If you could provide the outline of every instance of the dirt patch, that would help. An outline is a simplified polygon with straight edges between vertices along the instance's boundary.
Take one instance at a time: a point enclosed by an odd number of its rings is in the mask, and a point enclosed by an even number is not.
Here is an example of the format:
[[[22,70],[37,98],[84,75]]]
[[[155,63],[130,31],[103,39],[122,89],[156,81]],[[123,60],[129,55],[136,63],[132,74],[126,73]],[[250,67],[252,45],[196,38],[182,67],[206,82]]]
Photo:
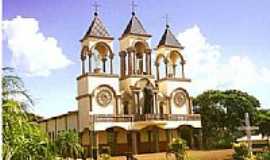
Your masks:
[[[190,158],[190,160],[232,160],[233,149],[226,149],[224,150],[218,150],[202,151],[198,151],[192,150],[188,151],[188,154]],[[150,154],[146,154],[136,155],[135,157],[139,160],[166,160],[166,158],[165,153],[148,153]],[[124,160],[127,158],[123,157],[114,157],[111,159],[116,160]]]

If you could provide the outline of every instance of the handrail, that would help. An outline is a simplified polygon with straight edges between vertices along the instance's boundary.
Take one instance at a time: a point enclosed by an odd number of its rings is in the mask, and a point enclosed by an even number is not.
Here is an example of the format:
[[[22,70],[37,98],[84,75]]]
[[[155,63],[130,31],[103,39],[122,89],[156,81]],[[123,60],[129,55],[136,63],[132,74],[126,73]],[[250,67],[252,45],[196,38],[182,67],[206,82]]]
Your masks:
[[[186,115],[180,114],[145,114],[141,115],[137,114],[124,115],[110,114],[94,114],[96,115],[91,115],[90,118],[91,121],[100,122],[127,122],[146,121],[150,121],[148,120],[157,121],[196,121],[201,120],[201,118],[199,114]]]

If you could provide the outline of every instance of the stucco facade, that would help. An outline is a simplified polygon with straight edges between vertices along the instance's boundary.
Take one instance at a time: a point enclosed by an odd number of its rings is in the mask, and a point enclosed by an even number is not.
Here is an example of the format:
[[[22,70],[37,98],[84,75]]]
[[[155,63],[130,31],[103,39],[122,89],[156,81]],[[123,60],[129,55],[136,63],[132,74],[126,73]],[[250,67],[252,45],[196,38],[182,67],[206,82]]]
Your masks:
[[[187,85],[191,85],[191,79],[186,77],[184,68],[185,62],[182,52],[183,48],[174,36],[167,25],[164,33],[156,49],[152,49],[149,43],[151,35],[145,31],[137,16],[133,13],[128,25],[119,39],[120,45],[119,58],[120,56],[120,66],[116,66],[113,58],[117,55],[112,48],[113,39],[100,19],[96,12],[94,18],[87,32],[81,41],[81,73],[77,78],[77,98],[78,110],[40,121],[40,125],[48,134],[53,141],[62,130],[73,130],[79,133],[81,144],[87,149],[86,156],[93,155],[93,149],[97,149],[99,153],[106,149],[113,155],[125,154],[127,152],[132,152],[136,154],[150,152],[166,151],[168,144],[172,138],[181,137],[187,140],[189,146],[193,148],[200,148],[201,126],[200,115],[193,114],[192,100],[187,89]],[[120,74],[114,73],[114,67],[120,67]],[[161,71],[160,64],[165,65],[164,71]]]

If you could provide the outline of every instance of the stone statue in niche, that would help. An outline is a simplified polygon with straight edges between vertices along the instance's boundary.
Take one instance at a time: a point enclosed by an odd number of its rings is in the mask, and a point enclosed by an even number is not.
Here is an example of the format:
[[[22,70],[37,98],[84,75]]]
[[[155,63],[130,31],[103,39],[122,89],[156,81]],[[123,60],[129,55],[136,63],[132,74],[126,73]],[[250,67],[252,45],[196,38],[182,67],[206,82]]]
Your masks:
[[[94,71],[96,73],[102,72],[101,71],[101,58],[99,53],[98,50],[95,49],[93,53],[95,54],[93,54],[94,60],[94,68],[95,66]]]
[[[143,112],[144,114],[148,114],[152,113],[153,107],[153,89],[150,82],[148,81],[146,85],[143,90],[144,100]]]

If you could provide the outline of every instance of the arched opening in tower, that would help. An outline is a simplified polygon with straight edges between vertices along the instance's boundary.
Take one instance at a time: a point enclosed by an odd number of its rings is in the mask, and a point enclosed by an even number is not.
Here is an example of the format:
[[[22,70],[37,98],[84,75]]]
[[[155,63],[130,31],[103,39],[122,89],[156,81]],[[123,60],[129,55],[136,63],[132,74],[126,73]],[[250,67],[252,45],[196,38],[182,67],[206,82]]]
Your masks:
[[[146,48],[145,44],[141,42],[137,42],[135,45],[136,59],[136,61],[135,70],[137,74],[146,74],[146,67],[148,62],[146,60]]]
[[[106,73],[108,70],[112,70],[108,64],[108,61],[109,59],[111,64],[112,53],[110,48],[107,44],[100,42],[99,41],[92,49],[92,54],[94,62],[93,61],[94,67],[94,73],[98,73],[102,72]]]

